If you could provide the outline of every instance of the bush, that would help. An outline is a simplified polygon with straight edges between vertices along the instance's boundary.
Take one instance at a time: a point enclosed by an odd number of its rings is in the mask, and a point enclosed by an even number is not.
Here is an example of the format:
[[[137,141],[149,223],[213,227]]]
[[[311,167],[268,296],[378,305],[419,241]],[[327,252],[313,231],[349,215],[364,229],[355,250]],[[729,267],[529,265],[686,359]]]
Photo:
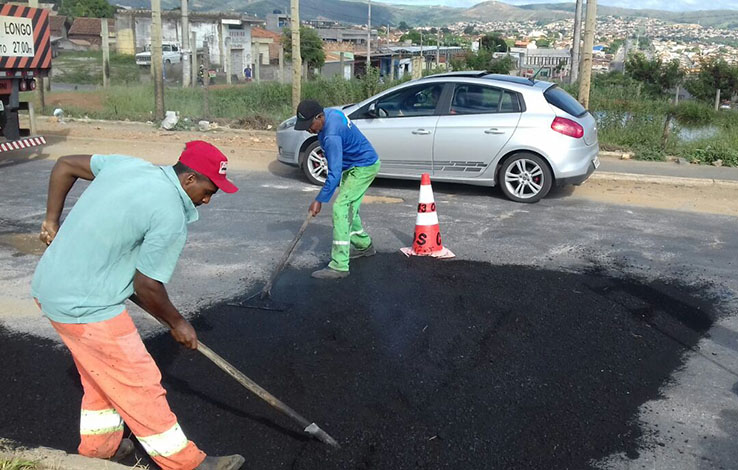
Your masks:
[[[689,157],[692,162],[706,164],[711,164],[721,159],[723,165],[728,166],[738,166],[738,150],[733,149],[722,145],[708,145],[703,148],[697,148],[693,150]]]
[[[674,115],[681,124],[692,125],[707,124],[712,122],[716,119],[716,114],[713,107],[696,101],[684,101],[671,108]]]

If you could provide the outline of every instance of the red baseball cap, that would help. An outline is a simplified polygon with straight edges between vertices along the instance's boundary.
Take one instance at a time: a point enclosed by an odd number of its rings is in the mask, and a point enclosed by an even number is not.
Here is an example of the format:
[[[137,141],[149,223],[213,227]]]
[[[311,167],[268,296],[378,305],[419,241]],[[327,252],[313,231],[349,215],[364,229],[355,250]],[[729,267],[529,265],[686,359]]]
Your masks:
[[[191,169],[198,172],[207,177],[220,189],[227,193],[234,193],[239,190],[233,183],[226,178],[228,159],[218,148],[211,144],[201,140],[187,142],[184,150],[179,158],[179,162]]]

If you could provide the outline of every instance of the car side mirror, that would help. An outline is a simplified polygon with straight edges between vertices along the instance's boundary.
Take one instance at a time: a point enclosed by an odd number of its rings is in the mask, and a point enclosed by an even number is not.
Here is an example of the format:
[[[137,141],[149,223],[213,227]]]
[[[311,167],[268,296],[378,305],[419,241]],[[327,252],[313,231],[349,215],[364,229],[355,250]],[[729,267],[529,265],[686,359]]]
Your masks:
[[[377,104],[378,103],[374,102],[369,105],[369,106],[367,110],[367,114],[370,118],[374,118],[378,117],[377,106]]]

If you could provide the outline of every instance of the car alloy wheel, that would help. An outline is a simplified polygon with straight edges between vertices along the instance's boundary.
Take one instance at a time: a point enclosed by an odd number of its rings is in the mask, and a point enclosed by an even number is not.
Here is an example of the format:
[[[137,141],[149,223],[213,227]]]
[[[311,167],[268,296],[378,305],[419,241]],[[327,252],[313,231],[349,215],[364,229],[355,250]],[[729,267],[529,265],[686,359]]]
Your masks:
[[[552,178],[550,170],[540,157],[532,154],[520,154],[513,157],[504,164],[502,169],[503,183],[502,187],[503,191],[508,198],[518,202],[536,202],[542,198],[549,192],[552,182]]]
[[[307,155],[304,162],[303,167],[305,173],[310,182],[314,184],[320,185],[324,184],[327,177],[328,168],[326,159],[323,150],[317,141],[307,149]]]

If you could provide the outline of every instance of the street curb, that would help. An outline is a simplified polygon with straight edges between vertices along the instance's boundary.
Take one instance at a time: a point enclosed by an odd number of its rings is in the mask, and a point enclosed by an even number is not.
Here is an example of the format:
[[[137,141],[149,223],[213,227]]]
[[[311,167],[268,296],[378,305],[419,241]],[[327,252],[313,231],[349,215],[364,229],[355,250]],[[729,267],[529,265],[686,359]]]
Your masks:
[[[13,450],[3,449],[0,453],[0,458],[11,459],[15,458],[32,461],[36,463],[43,468],[51,470],[57,469],[72,470],[130,470],[135,468],[101,459],[91,458],[75,454],[68,454],[63,451],[46,447],[41,447],[33,449],[21,449]]]
[[[738,189],[738,181],[725,180],[706,178],[694,178],[637,174],[613,172],[595,172],[589,180],[598,181],[627,182],[647,184],[662,184],[686,187],[722,187],[728,189]]]

